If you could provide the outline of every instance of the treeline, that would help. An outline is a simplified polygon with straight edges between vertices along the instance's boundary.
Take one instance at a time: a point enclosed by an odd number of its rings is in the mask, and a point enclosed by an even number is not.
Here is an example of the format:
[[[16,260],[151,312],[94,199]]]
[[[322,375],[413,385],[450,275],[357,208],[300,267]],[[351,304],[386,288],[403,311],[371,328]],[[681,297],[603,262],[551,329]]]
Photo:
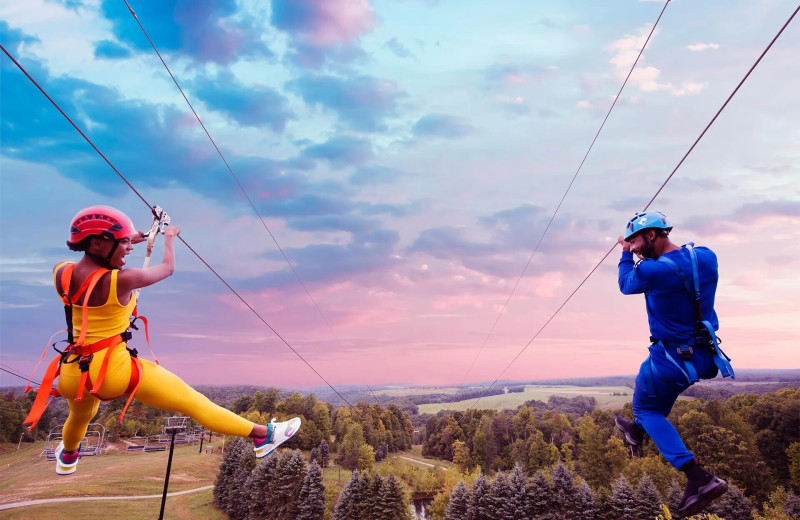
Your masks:
[[[257,465],[251,443],[237,437],[228,447],[218,473],[213,492],[215,504],[233,520],[323,520],[326,506],[325,489],[321,470],[316,461],[306,462],[300,451],[286,450],[272,454]]]
[[[673,481],[683,482],[684,476],[665,462],[651,442],[646,443],[643,457],[631,459],[629,451],[615,427],[613,414],[597,409],[581,416],[523,406],[516,411],[473,410],[443,413],[429,419],[424,436],[423,453],[453,461],[463,472],[479,468],[490,473],[514,470],[516,465],[529,478],[560,463],[576,473],[595,493],[611,489],[622,475],[635,487],[646,473],[662,496],[667,496]],[[759,396],[751,394],[737,395],[725,401],[678,400],[669,419],[701,463],[760,504],[778,487],[800,491],[800,389],[789,389]],[[630,404],[622,413],[632,419]]]
[[[677,512],[684,490],[677,480],[673,480],[666,495],[661,493],[649,475],[643,474],[634,485],[624,476],[619,476],[609,489],[601,488],[595,491],[567,465],[559,462],[545,470],[539,470],[529,479],[518,465],[511,473],[498,473],[492,481],[482,474],[470,484],[460,481],[451,493],[443,514],[434,513],[433,518],[447,520],[479,519],[504,520],[644,520],[663,519],[668,517],[679,518]],[[774,492],[765,506],[763,515],[756,511],[752,503],[737,486],[731,485],[728,492],[706,509],[703,518],[737,520],[788,520],[800,518],[800,496],[782,488]]]

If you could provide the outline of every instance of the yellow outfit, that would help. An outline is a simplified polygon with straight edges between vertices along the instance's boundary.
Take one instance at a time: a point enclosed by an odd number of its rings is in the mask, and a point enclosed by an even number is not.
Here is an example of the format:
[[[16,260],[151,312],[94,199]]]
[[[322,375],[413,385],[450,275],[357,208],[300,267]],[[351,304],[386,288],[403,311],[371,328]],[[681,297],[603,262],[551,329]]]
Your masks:
[[[90,364],[89,374],[92,381],[96,381],[105,356],[110,356],[105,376],[96,396],[84,391],[82,401],[75,400],[82,375],[78,363],[62,363],[58,383],[58,389],[61,395],[67,399],[70,413],[63,427],[64,448],[68,451],[77,449],[87,430],[88,424],[98,411],[100,401],[114,399],[126,393],[131,379],[131,358],[124,341],[109,348],[96,352]],[[140,376],[140,383],[134,398],[147,405],[161,409],[171,410],[187,415],[208,429],[223,434],[247,437],[255,424],[217,405],[189,386],[178,377],[160,366],[148,360],[141,360],[143,367]],[[129,320],[136,306],[135,296],[131,295],[131,301],[126,305],[120,305],[117,296],[117,279],[119,270],[110,270],[111,281],[108,300],[102,306],[87,307],[88,323],[85,344],[90,344],[125,332],[129,326]],[[75,304],[72,315],[73,327],[77,338],[81,331],[83,307]],[[54,270],[54,278],[60,267]]]

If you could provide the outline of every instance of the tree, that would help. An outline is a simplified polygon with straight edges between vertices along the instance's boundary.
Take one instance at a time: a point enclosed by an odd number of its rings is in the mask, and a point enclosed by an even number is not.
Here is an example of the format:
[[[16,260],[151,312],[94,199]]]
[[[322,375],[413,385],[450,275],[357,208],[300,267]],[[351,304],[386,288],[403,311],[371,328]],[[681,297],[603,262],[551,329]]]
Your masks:
[[[559,461],[559,451],[557,447],[545,440],[544,435],[540,430],[536,430],[531,437],[530,447],[528,454],[528,463],[526,467],[530,475],[537,471],[548,467]]]
[[[729,482],[729,488],[727,492],[709,506],[708,511],[721,517],[727,519],[748,519],[752,518],[753,506],[749,498],[747,498],[739,487]]]
[[[298,515],[298,500],[301,488],[307,472],[305,459],[299,451],[283,451],[263,459],[252,473],[245,488],[249,490],[249,509],[248,520],[268,519],[273,520],[294,520]]]
[[[451,493],[449,501],[445,510],[445,520],[464,520],[468,516],[470,496],[466,486],[462,480]]]
[[[572,516],[573,511],[572,507],[574,503],[574,475],[567,467],[558,462],[551,470],[551,490],[554,516],[561,518],[568,518]]]
[[[362,444],[359,448],[358,454],[358,458],[356,466],[361,471],[369,471],[373,468],[375,461],[375,453],[371,445],[366,444]]]
[[[492,520],[492,516],[490,490],[490,484],[484,475],[481,475],[475,482],[470,492],[470,500],[468,514],[465,520]]]
[[[791,485],[796,489],[800,490],[800,442],[795,442],[790,444],[786,451],[789,469]]]
[[[489,499],[491,515],[492,520],[518,520],[514,515],[513,505],[513,496],[508,477],[503,473],[499,473],[490,485]]]
[[[585,481],[583,481],[575,488],[574,499],[574,514],[573,518],[576,520],[595,520],[596,518],[597,509],[595,503],[595,499],[591,489]]]
[[[635,518],[636,511],[633,494],[633,490],[627,480],[624,476],[620,476],[614,483],[612,488],[611,509],[616,519],[625,520]]]
[[[322,468],[328,467],[329,459],[329,447],[327,442],[323,439],[319,444],[320,464]]]
[[[653,483],[652,479],[648,475],[644,475],[639,482],[634,497],[634,505],[638,518],[643,520],[655,518],[661,511],[661,507],[662,499],[661,495]]]
[[[471,463],[469,447],[462,441],[458,440],[453,442],[453,453],[454,451],[453,461],[458,467],[459,471],[463,473],[469,469]]]
[[[363,427],[358,423],[351,423],[348,427],[345,435],[339,450],[339,462],[344,468],[353,470],[357,468],[361,452],[361,447],[365,444],[363,432]]]
[[[323,483],[322,471],[316,460],[312,460],[298,496],[298,511],[297,520],[323,520],[325,509],[325,487]]]
[[[234,519],[241,519],[246,517],[246,509],[241,511],[240,491],[245,487],[240,484],[246,481],[255,466],[255,457],[250,444],[242,438],[237,437],[230,445],[222,460],[213,491],[215,504],[223,511]]]
[[[550,483],[545,475],[543,470],[538,470],[532,479],[527,489],[527,494],[529,506],[534,518],[539,519],[545,519],[550,518],[549,512],[553,509],[554,503],[552,493],[552,488]]]
[[[411,514],[408,507],[409,497],[397,478],[393,474],[386,477],[376,476],[376,479],[382,483],[380,491],[378,496],[375,510],[376,514],[373,518],[379,518],[382,520],[411,520]]]
[[[357,470],[352,472],[350,481],[344,487],[340,493],[334,509],[333,520],[356,520],[361,518],[359,508],[363,499],[361,487],[360,473]]]

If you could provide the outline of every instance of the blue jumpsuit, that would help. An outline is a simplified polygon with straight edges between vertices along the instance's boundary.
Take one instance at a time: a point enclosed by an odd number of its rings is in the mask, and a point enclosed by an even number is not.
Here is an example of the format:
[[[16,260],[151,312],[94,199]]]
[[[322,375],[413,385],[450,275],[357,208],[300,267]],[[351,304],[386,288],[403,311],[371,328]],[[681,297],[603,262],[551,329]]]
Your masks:
[[[694,298],[688,293],[681,278],[666,262],[648,259],[635,264],[632,252],[623,251],[619,264],[618,282],[622,294],[644,294],[651,336],[654,341],[649,348],[650,354],[637,375],[632,406],[637,424],[647,432],[668,462],[678,469],[694,458],[681,439],[677,431],[667,418],[679,394],[692,384],[686,375],[688,368],[675,347],[693,344],[692,366],[700,379],[711,379],[719,373],[711,351],[707,346],[695,346],[697,326]],[[719,323],[713,307],[718,278],[717,256],[708,248],[696,247],[703,317],[717,331]],[[662,255],[674,262],[690,282],[693,278],[690,254],[685,247]]]

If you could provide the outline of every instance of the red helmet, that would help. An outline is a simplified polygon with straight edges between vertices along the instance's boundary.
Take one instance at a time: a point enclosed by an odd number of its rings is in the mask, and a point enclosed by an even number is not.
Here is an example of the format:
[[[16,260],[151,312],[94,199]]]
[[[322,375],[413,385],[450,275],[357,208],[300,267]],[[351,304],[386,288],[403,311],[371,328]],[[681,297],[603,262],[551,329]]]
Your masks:
[[[133,235],[137,232],[128,216],[113,207],[97,205],[85,208],[76,214],[71,222],[68,244],[77,244],[90,236],[99,235],[110,239],[119,240]]]

